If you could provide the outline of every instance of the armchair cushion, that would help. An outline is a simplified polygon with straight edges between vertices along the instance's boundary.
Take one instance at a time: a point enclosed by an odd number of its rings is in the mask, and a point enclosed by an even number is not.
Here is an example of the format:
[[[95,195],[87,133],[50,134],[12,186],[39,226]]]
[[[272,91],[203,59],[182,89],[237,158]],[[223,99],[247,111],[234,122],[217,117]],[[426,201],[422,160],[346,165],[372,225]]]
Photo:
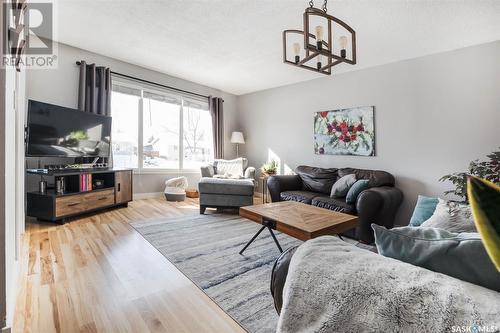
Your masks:
[[[201,167],[201,176],[209,178],[234,179],[246,179],[250,180],[255,181],[255,175],[256,171],[254,167],[249,167],[247,158],[238,158],[231,160],[216,159],[212,164],[208,164]]]
[[[213,165],[209,164],[207,165],[201,166],[201,176],[204,177],[213,177],[215,173],[215,171]]]
[[[207,194],[237,195],[248,196],[253,196],[254,190],[254,184],[251,180],[241,179],[230,179],[208,178],[202,178],[198,184],[200,193]]]
[[[244,173],[244,166],[245,162],[243,158],[236,158],[238,159],[228,160],[218,159],[214,161],[214,167],[216,175],[226,175],[236,177],[243,177]]]

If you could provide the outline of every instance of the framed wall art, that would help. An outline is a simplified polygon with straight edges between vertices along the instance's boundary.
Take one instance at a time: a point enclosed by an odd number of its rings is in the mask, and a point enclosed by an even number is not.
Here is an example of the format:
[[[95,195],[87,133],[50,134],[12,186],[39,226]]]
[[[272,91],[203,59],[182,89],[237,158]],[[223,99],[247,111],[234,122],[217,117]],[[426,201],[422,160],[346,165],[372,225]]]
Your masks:
[[[375,156],[375,138],[374,115],[374,106],[367,106],[363,107],[359,107],[329,111],[316,112],[314,116],[314,149],[316,154],[323,155],[347,155],[370,156]]]

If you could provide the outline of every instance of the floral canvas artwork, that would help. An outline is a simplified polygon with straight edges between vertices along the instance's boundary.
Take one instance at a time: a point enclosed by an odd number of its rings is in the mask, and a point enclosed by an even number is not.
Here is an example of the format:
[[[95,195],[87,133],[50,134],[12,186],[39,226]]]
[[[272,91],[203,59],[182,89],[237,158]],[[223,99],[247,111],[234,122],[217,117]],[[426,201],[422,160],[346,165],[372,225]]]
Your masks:
[[[314,148],[316,154],[339,155],[375,156],[374,106],[368,106],[362,107],[319,112],[315,113],[314,120]]]

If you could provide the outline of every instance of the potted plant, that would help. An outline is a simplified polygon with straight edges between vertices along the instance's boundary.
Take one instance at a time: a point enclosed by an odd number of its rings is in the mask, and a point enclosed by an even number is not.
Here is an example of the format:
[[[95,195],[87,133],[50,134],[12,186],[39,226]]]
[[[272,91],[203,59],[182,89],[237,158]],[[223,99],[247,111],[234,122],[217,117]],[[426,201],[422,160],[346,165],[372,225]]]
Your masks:
[[[271,176],[276,174],[277,170],[277,165],[276,161],[272,160],[271,162],[263,164],[260,169],[261,169],[262,174],[265,176]]]
[[[485,179],[497,185],[500,185],[500,150],[487,155],[490,160],[484,161],[475,160],[469,163],[468,172],[458,172],[443,176],[439,181],[450,181],[456,188],[447,191],[443,194],[453,194],[462,198],[464,202],[468,202],[467,187],[467,176],[474,176]]]

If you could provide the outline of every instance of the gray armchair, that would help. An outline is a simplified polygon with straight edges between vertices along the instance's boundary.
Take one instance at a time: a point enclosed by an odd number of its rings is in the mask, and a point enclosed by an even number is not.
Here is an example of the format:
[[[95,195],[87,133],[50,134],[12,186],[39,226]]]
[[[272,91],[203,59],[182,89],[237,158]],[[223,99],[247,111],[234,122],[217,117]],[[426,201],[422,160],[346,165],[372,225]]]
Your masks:
[[[248,167],[248,160],[244,158],[243,163],[244,178],[237,179],[231,178],[213,178],[217,173],[217,164],[218,160],[215,160],[213,164],[206,165],[201,167],[201,172],[202,178],[198,184],[200,196],[200,214],[204,214],[206,208],[208,207],[221,209],[226,208],[236,208],[253,204],[253,197],[255,186],[255,167]]]

